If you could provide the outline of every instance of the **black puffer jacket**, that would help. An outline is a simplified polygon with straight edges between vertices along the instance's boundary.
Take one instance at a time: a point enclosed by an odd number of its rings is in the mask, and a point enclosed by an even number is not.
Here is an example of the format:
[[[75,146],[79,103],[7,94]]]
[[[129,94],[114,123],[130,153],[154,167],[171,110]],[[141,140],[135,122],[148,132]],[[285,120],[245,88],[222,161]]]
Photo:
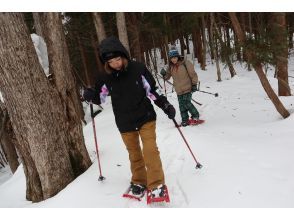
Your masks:
[[[151,93],[160,100],[159,95],[156,91],[156,83],[153,77],[143,63],[129,60],[127,67],[120,71],[114,71],[110,74],[105,74],[104,81],[109,91],[111,97],[114,115],[117,126],[120,132],[126,132],[139,130],[146,122],[156,120],[156,114],[150,100],[146,95],[146,91],[143,86],[142,76],[144,76],[151,88]],[[100,55],[101,56],[105,53],[116,51],[124,53],[126,58],[130,57],[120,41],[115,38],[108,38],[103,41],[99,47]]]

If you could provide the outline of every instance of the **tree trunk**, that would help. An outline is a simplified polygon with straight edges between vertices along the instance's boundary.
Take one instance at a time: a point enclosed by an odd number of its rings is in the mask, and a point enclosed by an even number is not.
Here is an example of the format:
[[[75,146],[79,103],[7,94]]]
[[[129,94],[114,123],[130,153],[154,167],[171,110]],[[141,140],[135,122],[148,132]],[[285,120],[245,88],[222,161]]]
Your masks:
[[[236,34],[234,32],[234,45],[237,57],[237,59],[241,64],[242,60],[241,51],[241,47],[239,46]]]
[[[206,59],[207,47],[206,34],[205,29],[206,31],[206,27],[205,23],[206,24],[204,15],[202,15],[201,18],[201,24],[202,30],[201,28],[202,38],[203,48],[202,52],[203,60],[202,64],[203,64],[201,67],[202,70],[205,70],[206,64]]]
[[[99,74],[103,72],[104,72],[104,68],[102,63],[101,62],[99,58],[98,47],[97,43],[93,35],[91,35],[91,42],[95,56],[95,59],[97,67]]]
[[[98,44],[99,43],[104,39],[106,38],[106,34],[104,24],[102,18],[102,13],[100,12],[93,12],[92,15],[96,30],[98,40]]]
[[[12,173],[16,173],[15,172],[19,165],[18,156],[15,147],[10,140],[5,131],[2,137],[1,144],[1,145],[7,157],[8,163],[10,167]]]
[[[168,46],[169,40],[169,36],[167,32],[168,31],[165,31],[164,32],[164,37],[163,35],[164,41],[165,57],[166,57],[165,60],[166,58],[166,63],[165,63],[166,65],[169,61],[168,54],[169,50]],[[163,18],[164,26],[165,30],[168,30],[167,29],[168,27],[170,22],[169,21],[168,17],[166,13],[163,13]]]
[[[117,23],[118,35],[120,40],[131,56],[130,51],[128,36],[126,23],[125,19],[125,15],[124,12],[116,12],[116,19]]]
[[[147,51],[146,41],[145,43],[145,41],[141,41],[140,44],[141,51],[142,63],[143,61],[146,65],[146,60],[145,55]],[[140,32],[140,39],[144,39],[143,34],[142,36],[142,32]]]
[[[189,35],[187,34],[186,33],[185,38],[187,49],[187,54],[190,54],[189,39]]]
[[[164,37],[162,39],[162,57],[164,60],[164,61],[165,66],[168,62],[167,52],[168,54],[168,52],[166,48]]]
[[[184,36],[181,34],[180,33],[179,40],[180,38],[181,51],[181,55],[184,56],[185,56],[185,55],[184,51],[186,46],[185,45],[184,40]]]
[[[6,156],[8,161],[8,163],[12,172],[13,173],[14,173],[19,165],[17,153],[15,147],[12,142],[7,132],[6,125],[6,124],[10,123],[7,111],[5,111],[2,113],[1,114],[2,110],[0,107],[0,120],[1,118],[3,119],[1,124],[0,127],[0,139],[1,145]]]
[[[88,69],[87,61],[86,60],[86,56],[84,48],[80,39],[80,36],[77,36],[78,46],[79,44],[79,50],[81,55],[82,61],[82,65],[84,70],[84,74],[87,87],[90,87],[92,83],[90,77]]]
[[[150,55],[151,51],[150,53],[149,50],[146,50],[145,54],[146,58],[146,62],[147,68],[148,66],[151,70],[151,66]]]
[[[252,39],[253,32],[252,27],[252,25],[251,12],[248,12],[248,16],[249,30],[249,39]],[[251,65],[249,62],[247,62],[248,66],[248,71],[251,71],[252,70]],[[246,58],[248,61],[247,57]],[[244,48],[243,49],[244,51]],[[245,54],[246,56],[246,53]]]
[[[266,93],[273,103],[277,110],[282,116],[283,118],[287,118],[290,115],[286,108],[284,107],[282,103],[274,92],[266,76],[263,71],[261,63],[257,61],[254,51],[250,50],[246,50],[247,58],[248,56],[249,61],[253,62],[253,67],[255,70]],[[245,38],[245,33],[242,29],[238,20],[235,13],[229,11],[229,15],[231,19],[233,27],[237,36],[239,41],[240,41],[241,45],[244,45],[246,37]]]
[[[204,71],[205,67],[203,63],[203,53],[202,46],[201,33],[199,28],[196,28],[195,30],[196,50],[197,53],[198,63],[200,63],[202,71],[203,69]],[[203,68],[204,66],[204,70]]]
[[[41,13],[37,12],[33,12],[32,14],[33,14],[34,23],[34,27],[37,35],[38,35],[44,38],[43,29],[41,25],[42,25],[41,18],[42,20],[41,15]]]
[[[213,28],[211,28],[211,16],[213,16],[213,12],[211,15],[210,13],[210,28],[208,28],[208,37],[210,52],[211,60],[212,65],[213,63],[214,58],[215,60],[213,49],[214,40],[213,39]]]
[[[226,45],[229,49],[231,46],[231,42],[230,44],[231,39],[230,36],[229,25],[225,24],[227,25],[224,25],[223,27],[225,30],[224,31],[226,38],[225,42],[226,40]]]
[[[67,123],[67,131],[69,135],[69,143],[71,144],[68,150],[75,176],[76,177],[82,173],[92,164],[84,142],[81,120],[83,119],[80,109],[81,102],[77,93],[75,78],[73,76],[67,47],[63,30],[61,18],[59,13],[44,13],[44,28],[43,33],[46,33],[48,55],[49,61],[49,67],[50,73],[53,77],[55,85],[63,103],[64,112],[66,113]],[[49,30],[51,31],[44,31]]]
[[[197,58],[199,62],[199,60],[197,52],[197,48],[198,46],[196,42],[196,37],[194,29],[192,32],[192,37],[193,47],[194,59]]]
[[[168,64],[169,62],[168,52],[169,52],[168,44],[165,43],[164,46],[164,52],[165,60],[166,60],[165,64]]]
[[[217,80],[218,82],[222,81],[221,76],[221,74],[219,62],[218,47],[217,38],[218,37],[214,36],[213,26],[215,22],[214,19],[214,14],[212,13],[210,13],[210,32],[211,40],[214,40],[214,42],[211,42],[211,51],[212,57],[214,57],[216,62],[217,76]]]
[[[247,32],[248,28],[246,26],[246,14],[247,13],[244,12],[240,13],[241,28],[243,29],[245,33]],[[247,62],[247,61],[246,52],[245,54],[244,50],[242,50],[242,60],[243,62]],[[236,34],[234,34],[234,39],[236,45],[238,41]],[[241,47],[238,48],[241,50]]]
[[[140,36],[140,32],[139,28],[140,24],[140,14],[139,14],[135,12],[131,12],[133,13],[128,13],[126,14],[129,22],[127,23],[129,24],[130,36],[131,47],[133,52],[132,51],[133,56],[136,60],[141,62],[143,61],[143,57],[141,57],[141,49],[140,42],[141,44]]]
[[[234,68],[230,58],[230,54],[228,53],[230,53],[229,49],[225,43],[222,38],[221,32],[220,32],[216,23],[214,19],[214,23],[215,31],[216,35],[221,45],[222,50],[225,50],[225,60],[228,66],[228,67],[232,78],[233,77],[236,75],[236,72]]]
[[[151,56],[151,61],[152,61],[155,73],[156,74],[158,73],[157,64],[157,63],[156,48],[154,38],[152,34],[151,38],[152,36],[153,48],[153,56],[151,51],[150,50],[151,54],[150,52]]]
[[[92,15],[96,31],[98,42],[100,44],[102,40],[106,38],[106,33],[104,25],[102,18],[102,13],[100,12],[93,12]],[[92,47],[93,45],[96,61],[96,62],[99,72],[103,72],[104,70],[104,68],[99,58],[98,45],[97,46],[93,37],[92,38]]]
[[[289,49],[293,49],[293,35],[294,31],[293,27],[290,26],[289,29],[288,34],[289,38],[288,36],[289,45]]]
[[[67,119],[64,111],[63,104],[58,93],[49,83],[41,68],[26,25],[22,13],[0,13],[0,48],[0,87],[4,97],[7,110],[17,139],[20,144],[18,150],[22,158],[27,181],[27,199],[32,200],[34,202],[49,198],[55,195],[74,179],[74,174],[70,157],[67,151],[71,146],[68,140],[68,132],[66,124]]]
[[[278,92],[279,96],[290,96],[291,94],[289,85],[288,80],[288,45],[287,38],[286,21],[286,17],[285,13],[272,13],[273,21],[273,25],[272,29],[273,33],[273,40],[272,45],[275,49],[274,50],[275,57],[274,55],[277,70],[278,88]]]
[[[0,146],[0,163],[1,167],[5,167],[7,163],[4,153],[5,152],[1,152],[3,151],[1,144]]]

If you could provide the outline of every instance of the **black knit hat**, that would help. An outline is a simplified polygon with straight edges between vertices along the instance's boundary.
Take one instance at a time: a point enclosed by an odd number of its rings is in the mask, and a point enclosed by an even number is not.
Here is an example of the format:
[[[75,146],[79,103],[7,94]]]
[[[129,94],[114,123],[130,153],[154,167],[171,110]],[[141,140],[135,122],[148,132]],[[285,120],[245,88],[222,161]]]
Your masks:
[[[104,63],[111,59],[118,57],[126,57],[125,54],[119,51],[113,51],[115,52],[111,52],[103,53],[101,57],[103,62]]]

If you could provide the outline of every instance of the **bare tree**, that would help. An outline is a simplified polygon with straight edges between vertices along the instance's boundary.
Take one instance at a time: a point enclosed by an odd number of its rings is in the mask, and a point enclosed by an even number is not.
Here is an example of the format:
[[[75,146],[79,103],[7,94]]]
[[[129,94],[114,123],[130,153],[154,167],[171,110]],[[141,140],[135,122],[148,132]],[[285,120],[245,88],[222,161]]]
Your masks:
[[[50,85],[40,65],[27,28],[22,13],[0,13],[0,85],[1,91],[5,100],[5,104],[17,139],[20,144],[17,149],[20,154],[23,163],[27,186],[26,199],[36,202],[46,199],[55,195],[74,179],[76,171],[71,156],[68,151],[72,146],[69,137],[69,133],[67,124],[68,119],[63,106],[64,104],[57,90]]]
[[[202,51],[203,55],[203,69],[201,70],[205,70],[206,64],[206,59],[207,47],[206,32],[206,25],[204,13],[201,17],[201,31],[202,35],[203,49]]]
[[[93,19],[95,26],[98,39],[99,44],[103,39],[107,38],[106,37],[106,33],[104,25],[102,18],[102,13],[100,12],[94,12],[93,14],[92,12]]]
[[[287,118],[290,114],[289,113],[273,90],[263,70],[262,65],[255,56],[254,51],[247,49],[244,46],[246,39],[245,33],[242,29],[240,25],[239,21],[236,15],[237,14],[233,12],[229,12],[229,15],[231,19],[233,27],[240,43],[243,47],[248,58],[249,62],[252,62],[253,67],[255,70],[266,93],[273,103],[278,112],[282,115],[283,118]]]
[[[97,38],[99,43],[104,39],[106,38],[106,33],[105,28],[102,17],[102,13],[100,12],[93,12],[92,15],[95,26]],[[98,45],[96,45],[96,43],[94,39],[94,37],[92,37],[91,42],[94,49],[95,57],[96,57],[96,61],[99,72],[103,72],[104,70],[103,65],[100,60],[99,58]]]
[[[137,61],[141,61],[142,62],[144,58],[143,59],[141,50],[140,29],[141,15],[140,13],[132,12],[130,13],[126,13],[127,17],[128,25],[129,23],[128,27],[130,35],[129,38],[131,43],[130,46],[132,53],[133,57],[136,58]]]
[[[278,92],[279,96],[290,96],[291,94],[289,85],[288,80],[288,45],[287,38],[286,21],[286,17],[285,13],[272,13],[273,23],[272,32],[273,30],[273,40],[272,44],[275,49],[274,50],[274,55],[276,66],[277,71],[278,87]]]
[[[130,54],[129,40],[128,37],[127,28],[126,23],[125,16],[124,12],[116,12],[116,16],[117,26],[119,38],[122,43],[125,47],[129,53]]]
[[[44,13],[42,23],[43,21],[42,27],[44,27],[43,33],[46,35],[47,46],[49,62],[49,69],[50,73],[53,77],[53,81],[56,88],[59,93],[63,103],[64,112],[66,113],[67,123],[67,130],[69,135],[71,146],[69,149],[70,156],[74,170],[75,175],[78,176],[88,168],[91,164],[89,156],[84,143],[81,120],[83,120],[81,103],[77,91],[75,78],[73,76],[67,47],[60,14],[58,13]]]
[[[217,80],[218,82],[222,81],[221,78],[221,74],[219,62],[219,61],[218,44],[216,36],[214,34],[213,27],[215,22],[214,19],[214,14],[212,13],[210,13],[210,27],[211,43],[211,51],[212,57],[214,57],[216,62],[217,76]]]
[[[214,24],[212,25],[214,25],[214,29],[217,37],[220,43],[221,47],[221,49],[225,51],[224,55],[225,61],[227,64],[232,78],[233,77],[236,75],[236,72],[230,58],[230,54],[228,48],[229,50],[230,41],[227,46],[223,40],[221,33],[218,28],[217,23],[216,24],[215,19],[213,19]]]

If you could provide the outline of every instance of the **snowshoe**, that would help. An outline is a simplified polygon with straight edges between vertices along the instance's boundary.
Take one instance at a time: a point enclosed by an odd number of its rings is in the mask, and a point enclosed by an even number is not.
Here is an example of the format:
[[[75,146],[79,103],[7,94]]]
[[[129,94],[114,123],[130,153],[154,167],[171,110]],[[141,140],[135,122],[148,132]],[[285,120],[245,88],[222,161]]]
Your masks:
[[[151,190],[148,190],[147,195],[147,204],[150,204],[156,202],[165,202],[169,203],[170,201],[170,200],[167,187],[165,187],[167,186],[162,184],[157,187]]]
[[[144,196],[146,191],[146,186],[145,186],[141,184],[135,184],[131,183],[131,184],[123,195],[124,198],[128,198],[136,200],[141,201],[141,200]]]
[[[192,118],[188,120],[188,124],[192,126],[201,124],[205,122],[204,120],[198,119],[194,119]]]

